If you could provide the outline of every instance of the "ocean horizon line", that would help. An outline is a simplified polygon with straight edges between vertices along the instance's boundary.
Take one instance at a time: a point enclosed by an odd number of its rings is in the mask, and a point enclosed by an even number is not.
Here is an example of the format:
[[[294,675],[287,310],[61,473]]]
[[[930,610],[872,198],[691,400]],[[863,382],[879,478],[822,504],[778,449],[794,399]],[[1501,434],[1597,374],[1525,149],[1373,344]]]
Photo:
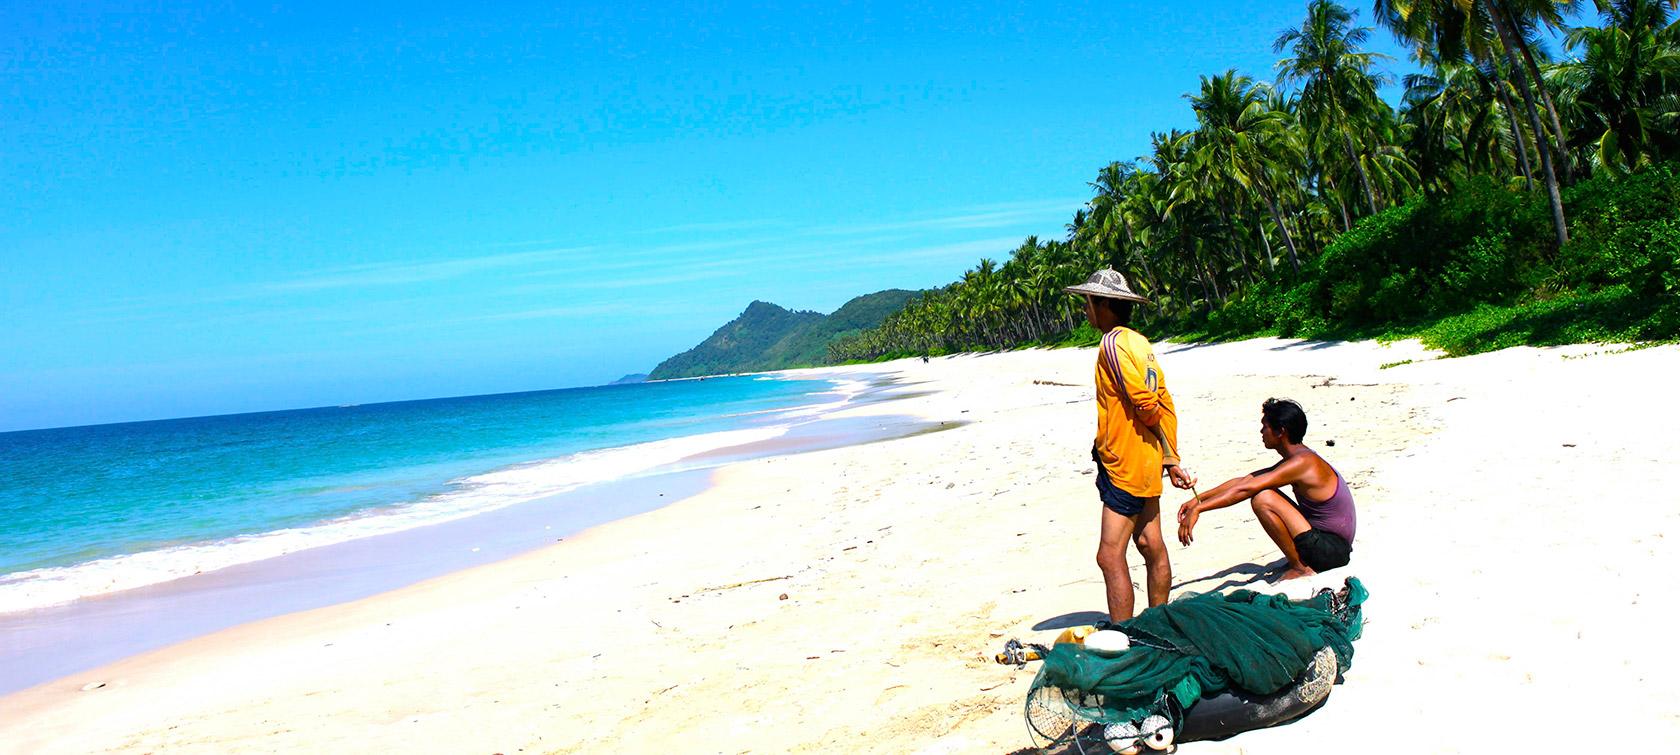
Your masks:
[[[178,421],[186,421],[314,411],[321,411],[365,407],[376,407],[403,404],[507,396],[517,396],[603,388],[613,388],[688,380],[696,380],[705,378],[671,378],[627,383],[605,383],[525,390],[411,398],[280,408],[134,419],[81,424],[7,429],[0,430],[0,436],[17,433],[48,432],[62,430],[74,430]],[[706,377],[735,377],[761,373],[739,373]]]

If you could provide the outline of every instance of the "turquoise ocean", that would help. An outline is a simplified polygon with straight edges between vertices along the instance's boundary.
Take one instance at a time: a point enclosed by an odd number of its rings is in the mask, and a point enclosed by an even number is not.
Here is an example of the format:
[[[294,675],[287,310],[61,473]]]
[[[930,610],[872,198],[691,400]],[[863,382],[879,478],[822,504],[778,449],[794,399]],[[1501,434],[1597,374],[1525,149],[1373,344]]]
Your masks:
[[[0,433],[0,619],[316,548],[462,519],[589,485],[698,466],[721,451],[769,442],[857,397],[868,388],[860,382],[743,376]]]

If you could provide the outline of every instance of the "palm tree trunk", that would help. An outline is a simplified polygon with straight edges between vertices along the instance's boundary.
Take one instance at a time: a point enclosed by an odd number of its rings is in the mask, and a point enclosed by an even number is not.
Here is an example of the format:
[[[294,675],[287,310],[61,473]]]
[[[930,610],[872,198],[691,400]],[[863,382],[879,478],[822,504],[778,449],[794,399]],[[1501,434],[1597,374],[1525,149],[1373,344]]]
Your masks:
[[[1536,80],[1536,88],[1540,93],[1542,102],[1550,120],[1558,147],[1558,155],[1564,176],[1565,185],[1573,185],[1576,180],[1567,144],[1567,138],[1548,88],[1544,84],[1542,76],[1527,40],[1519,38],[1520,51],[1529,70]]]
[[[1506,113],[1507,122],[1512,134],[1514,146],[1525,181],[1528,192],[1534,191],[1534,183],[1532,170],[1528,158],[1528,143],[1526,137],[1520,128],[1514,107],[1511,103],[1502,81],[1496,81],[1494,86],[1502,106]]]
[[[1498,2],[1488,2],[1489,18],[1495,26],[1501,40],[1504,54],[1511,67],[1514,78],[1524,101],[1525,109],[1534,136],[1551,207],[1555,234],[1560,248],[1568,243],[1567,225],[1561,201],[1560,190],[1550,155],[1552,148],[1545,136],[1527,79],[1527,75],[1515,50],[1515,35],[1500,10]]]
[[[1204,296],[1209,314],[1213,311],[1215,299],[1224,304],[1224,299],[1218,288],[1217,282],[1206,265],[1199,267],[1201,285],[1204,290]]]
[[[1294,273],[1298,275],[1300,271],[1297,249],[1293,239],[1282,219],[1278,211],[1276,204],[1264,189],[1251,170],[1250,175],[1257,192],[1261,197],[1266,205],[1271,216],[1284,238]]]
[[[1162,304],[1159,298],[1159,293],[1163,290],[1160,280],[1153,272],[1146,255],[1140,248],[1137,255],[1145,273],[1145,277],[1149,282],[1151,293],[1151,301],[1155,316],[1160,316],[1162,312]]]
[[[1351,138],[1343,122],[1340,104],[1334,85],[1329,85],[1330,107],[1334,126],[1343,138],[1345,148],[1348,159],[1356,168],[1361,179],[1371,214],[1376,214],[1378,210],[1374,192],[1367,172],[1361,160],[1355,153]]]
[[[1357,169],[1368,201],[1368,206],[1372,214],[1379,212],[1375,193],[1372,187],[1368,173],[1362,161],[1355,155],[1350,136],[1344,130],[1343,135],[1345,148],[1350,159]]]
[[[1347,157],[1357,170],[1361,180],[1371,214],[1376,214],[1378,210],[1376,198],[1370,179],[1361,159],[1356,155],[1351,138],[1345,129],[1338,125],[1338,129],[1342,136]]]
[[[1219,212],[1221,221],[1226,230],[1228,246],[1238,259],[1244,274],[1251,286],[1256,282],[1245,254],[1236,242],[1235,235],[1236,228],[1231,221],[1227,208],[1225,197],[1221,196],[1219,202]]]
[[[1344,232],[1351,230],[1351,224],[1345,203],[1339,193],[1339,190],[1329,172],[1325,171],[1323,175],[1330,187],[1331,193],[1335,198],[1340,214],[1343,225]]]
[[[1275,259],[1267,236],[1263,227],[1263,222],[1257,222],[1257,229],[1263,241],[1268,264],[1268,272],[1275,271]]]
[[[1151,302],[1156,315],[1160,316],[1162,306],[1157,295],[1160,290],[1159,279],[1155,277],[1148,262],[1147,256],[1140,247],[1136,253],[1151,288]],[[1129,219],[1125,219],[1122,223],[1122,228],[1126,246],[1135,248],[1136,244]]]

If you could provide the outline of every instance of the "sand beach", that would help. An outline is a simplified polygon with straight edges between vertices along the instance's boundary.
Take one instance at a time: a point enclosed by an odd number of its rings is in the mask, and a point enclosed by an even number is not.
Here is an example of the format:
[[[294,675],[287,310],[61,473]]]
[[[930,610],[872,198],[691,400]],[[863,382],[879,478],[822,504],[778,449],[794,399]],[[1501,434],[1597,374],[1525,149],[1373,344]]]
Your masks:
[[[1103,610],[1102,581],[1094,562],[1098,513],[1087,452],[1093,431],[1092,349],[1062,349],[956,356],[823,371],[891,377],[905,397],[846,410],[856,420],[908,414],[942,426],[910,437],[734,463],[717,470],[708,490],[661,509],[596,527],[544,549],[364,599],[235,627],[0,698],[0,753],[422,752],[427,753],[1012,753],[1031,746],[1020,713],[1033,670],[998,666],[989,659],[1009,637],[1048,642],[1047,624]],[[1327,746],[1382,752],[1501,752],[1532,748],[1649,752],[1680,748],[1680,651],[1666,638],[1680,610],[1680,509],[1665,478],[1680,457],[1680,403],[1672,394],[1680,349],[1590,345],[1441,359],[1414,343],[1323,343],[1262,339],[1226,344],[1157,347],[1179,410],[1182,453],[1205,487],[1271,463],[1257,436],[1259,402],[1274,395],[1300,400],[1312,421],[1307,437],[1352,485],[1361,521],[1351,566],[1373,593],[1353,667],[1322,709],[1292,725],[1180,748],[1182,753],[1283,753]],[[1192,547],[1171,543],[1175,593],[1255,586],[1279,558],[1244,506],[1205,515]],[[1185,497],[1169,491],[1162,508],[1173,511]]]

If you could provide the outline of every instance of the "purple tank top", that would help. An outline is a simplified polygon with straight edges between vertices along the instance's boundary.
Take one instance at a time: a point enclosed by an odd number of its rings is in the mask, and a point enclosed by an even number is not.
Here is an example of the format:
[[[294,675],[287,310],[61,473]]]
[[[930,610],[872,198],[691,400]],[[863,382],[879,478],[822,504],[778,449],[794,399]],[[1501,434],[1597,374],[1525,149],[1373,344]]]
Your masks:
[[[1300,495],[1299,508],[1303,516],[1313,528],[1334,533],[1342,537],[1351,545],[1354,540],[1356,525],[1356,515],[1351,492],[1339,472],[1335,472],[1338,484],[1334,493],[1329,499],[1322,501],[1315,501],[1307,497],[1304,493]]]

